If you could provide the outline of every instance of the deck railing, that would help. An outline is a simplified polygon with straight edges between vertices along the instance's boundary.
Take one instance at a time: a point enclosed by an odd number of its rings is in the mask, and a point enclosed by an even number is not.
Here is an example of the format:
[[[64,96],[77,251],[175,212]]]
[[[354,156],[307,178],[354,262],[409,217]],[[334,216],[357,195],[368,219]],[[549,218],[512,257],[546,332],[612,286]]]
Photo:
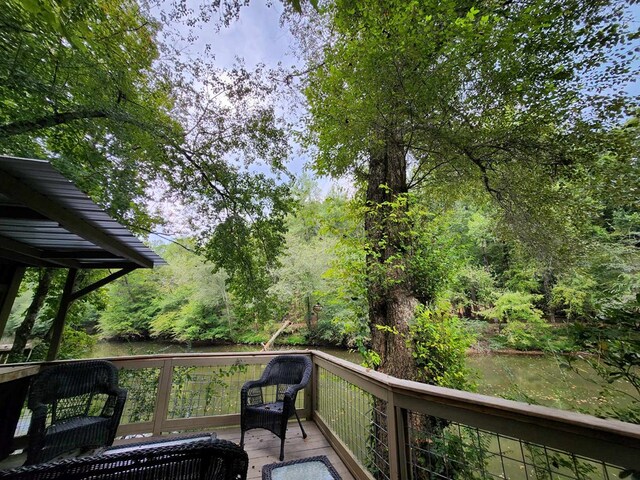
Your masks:
[[[563,411],[401,380],[367,369],[318,351],[289,352],[311,356],[314,370],[313,380],[297,403],[301,416],[314,420],[356,478],[403,479],[441,478],[580,479],[619,478],[623,472],[640,471],[640,426]],[[118,435],[127,436],[219,428],[239,424],[239,391],[245,381],[259,377],[264,366],[278,352],[256,353],[185,354],[111,358],[121,370],[121,383],[129,394]],[[22,436],[28,423],[26,416],[19,425],[17,434]]]
[[[618,478],[622,472],[640,471],[640,426],[554,409],[396,379],[319,352],[313,352],[315,379],[313,418],[358,478],[434,478],[589,479]]]

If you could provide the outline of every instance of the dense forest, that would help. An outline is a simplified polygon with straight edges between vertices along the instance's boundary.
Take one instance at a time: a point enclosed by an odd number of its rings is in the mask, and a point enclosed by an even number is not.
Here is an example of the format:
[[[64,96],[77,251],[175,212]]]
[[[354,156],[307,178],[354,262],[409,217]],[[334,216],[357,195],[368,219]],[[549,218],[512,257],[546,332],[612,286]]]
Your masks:
[[[417,223],[422,240],[418,260],[430,273],[431,281],[423,286],[435,300],[420,312],[410,334],[416,350],[422,348],[425,358],[459,362],[457,373],[464,372],[464,351],[469,348],[482,352],[507,349],[544,351],[550,353],[597,352],[607,340],[608,355],[620,356],[619,372],[632,363],[637,340],[637,294],[640,262],[637,241],[640,218],[637,212],[620,209],[593,219],[587,230],[590,236],[582,236],[582,248],[568,249],[563,260],[551,267],[536,258],[498,223],[496,209],[473,196],[421,206]],[[78,357],[98,339],[121,340],[156,340],[189,343],[232,343],[265,344],[285,319],[293,322],[276,341],[286,345],[333,345],[360,350],[366,358],[370,348],[365,287],[363,276],[366,252],[358,200],[336,190],[323,197],[313,179],[305,177],[293,188],[298,207],[287,219],[286,246],[265,298],[259,307],[246,303],[226,286],[227,275],[198,254],[195,239],[186,238],[154,246],[168,264],[159,268],[134,272],[75,304],[63,343],[63,356]],[[53,280],[51,295],[34,328],[34,335],[45,337],[64,278],[63,274]],[[30,298],[35,276],[27,283],[12,316],[8,331],[17,328]],[[437,382],[455,387],[466,387],[464,379],[444,376]],[[637,372],[628,370],[629,379],[637,383]],[[606,374],[615,372],[615,363]]]
[[[232,68],[222,68],[197,39],[204,29],[223,29],[242,16],[243,1],[212,2],[195,11],[173,2],[155,9],[133,0],[101,0],[76,6],[69,2],[9,2],[0,14],[0,151],[4,154],[47,159],[119,221],[141,236],[176,227],[153,206],[158,197],[179,209],[186,232],[154,246],[169,264],[153,271],[136,271],[71,306],[61,356],[78,357],[95,339],[157,339],[181,342],[228,342],[258,344],[266,342],[285,320],[293,323],[279,339],[288,344],[330,344],[359,349],[367,366],[397,377],[456,388],[472,388],[463,362],[468,348],[586,352],[604,381],[625,380],[638,394],[629,409],[607,413],[623,420],[640,422],[640,187],[638,95],[632,92],[638,71],[638,48],[631,1],[529,0],[519,2],[411,1],[283,1],[282,23],[290,33],[298,64],[292,67],[247,66],[240,58]],[[41,341],[32,358],[43,354],[65,273],[45,268],[28,272],[7,331],[16,338],[9,360],[21,360],[27,336]],[[288,166],[302,149],[312,175],[295,178]],[[79,286],[105,272],[81,272]],[[320,188],[330,182],[350,186],[345,190]]]

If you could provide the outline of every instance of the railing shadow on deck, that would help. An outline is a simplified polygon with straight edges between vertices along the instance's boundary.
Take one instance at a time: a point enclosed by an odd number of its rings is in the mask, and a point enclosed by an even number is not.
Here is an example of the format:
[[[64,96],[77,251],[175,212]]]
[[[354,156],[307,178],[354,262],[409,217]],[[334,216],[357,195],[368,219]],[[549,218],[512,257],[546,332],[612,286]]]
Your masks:
[[[640,426],[611,420],[397,379],[315,350],[286,351],[286,354],[310,355],[314,368],[312,381],[297,403],[300,416],[314,421],[356,478],[395,479],[469,478],[478,479],[586,479],[617,478],[633,470],[640,471]],[[120,368],[120,383],[129,393],[118,434],[122,437],[213,429],[240,424],[240,388],[246,380],[258,378],[267,362],[280,352],[179,354],[108,358]],[[24,445],[29,410],[24,409],[16,434],[16,445]]]

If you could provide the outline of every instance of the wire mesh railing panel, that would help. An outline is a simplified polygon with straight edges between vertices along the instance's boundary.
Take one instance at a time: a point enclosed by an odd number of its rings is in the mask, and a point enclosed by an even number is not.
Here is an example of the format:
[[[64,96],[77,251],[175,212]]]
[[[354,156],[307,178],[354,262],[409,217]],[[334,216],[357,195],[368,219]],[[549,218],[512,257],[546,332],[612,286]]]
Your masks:
[[[173,371],[169,408],[167,418],[172,419],[231,414],[240,413],[240,391],[244,382],[253,378],[258,378],[264,366],[260,365],[250,365],[232,364],[219,366],[174,366]]]
[[[407,418],[407,446],[410,478],[414,480],[433,479],[483,479],[569,480],[612,479],[619,478],[624,469],[615,466],[564,451],[436,417],[410,411]]]
[[[124,368],[119,371],[119,386],[127,390],[127,399],[125,403],[121,420],[121,424],[137,423],[151,421],[153,418],[156,403],[161,367],[152,367],[136,369]]]
[[[240,391],[246,381],[259,379],[264,369],[266,364],[253,364],[231,363],[227,365],[205,366],[174,366],[173,373],[169,409],[167,418],[172,419],[234,414],[240,414]],[[263,397],[265,402],[274,402],[276,397],[276,385],[263,388]],[[304,408],[304,393],[297,396],[296,408]]]
[[[317,387],[318,393],[318,403],[315,408],[331,430],[350,450],[353,456],[377,479],[389,479],[389,461],[388,438],[386,411],[386,402],[357,387],[344,378],[334,374],[319,366]]]

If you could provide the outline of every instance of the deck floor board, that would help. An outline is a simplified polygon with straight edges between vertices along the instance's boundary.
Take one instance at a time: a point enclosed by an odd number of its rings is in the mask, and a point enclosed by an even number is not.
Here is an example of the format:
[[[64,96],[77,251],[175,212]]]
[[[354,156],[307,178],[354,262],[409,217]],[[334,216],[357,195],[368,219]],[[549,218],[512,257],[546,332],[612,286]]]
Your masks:
[[[299,428],[295,422],[291,422],[288,429],[284,452],[285,456],[284,461],[296,460],[319,455],[325,455],[330,461],[344,480],[353,480],[353,477],[337,454],[324,436],[313,422],[307,421],[302,424],[308,436],[304,440]],[[248,479],[253,480],[262,478],[262,466],[279,462],[280,439],[268,431],[261,429],[247,431],[245,438],[245,449],[248,453],[250,462],[249,466]],[[217,437],[239,443],[240,439],[240,431],[238,426],[233,428],[221,429],[216,429]]]

